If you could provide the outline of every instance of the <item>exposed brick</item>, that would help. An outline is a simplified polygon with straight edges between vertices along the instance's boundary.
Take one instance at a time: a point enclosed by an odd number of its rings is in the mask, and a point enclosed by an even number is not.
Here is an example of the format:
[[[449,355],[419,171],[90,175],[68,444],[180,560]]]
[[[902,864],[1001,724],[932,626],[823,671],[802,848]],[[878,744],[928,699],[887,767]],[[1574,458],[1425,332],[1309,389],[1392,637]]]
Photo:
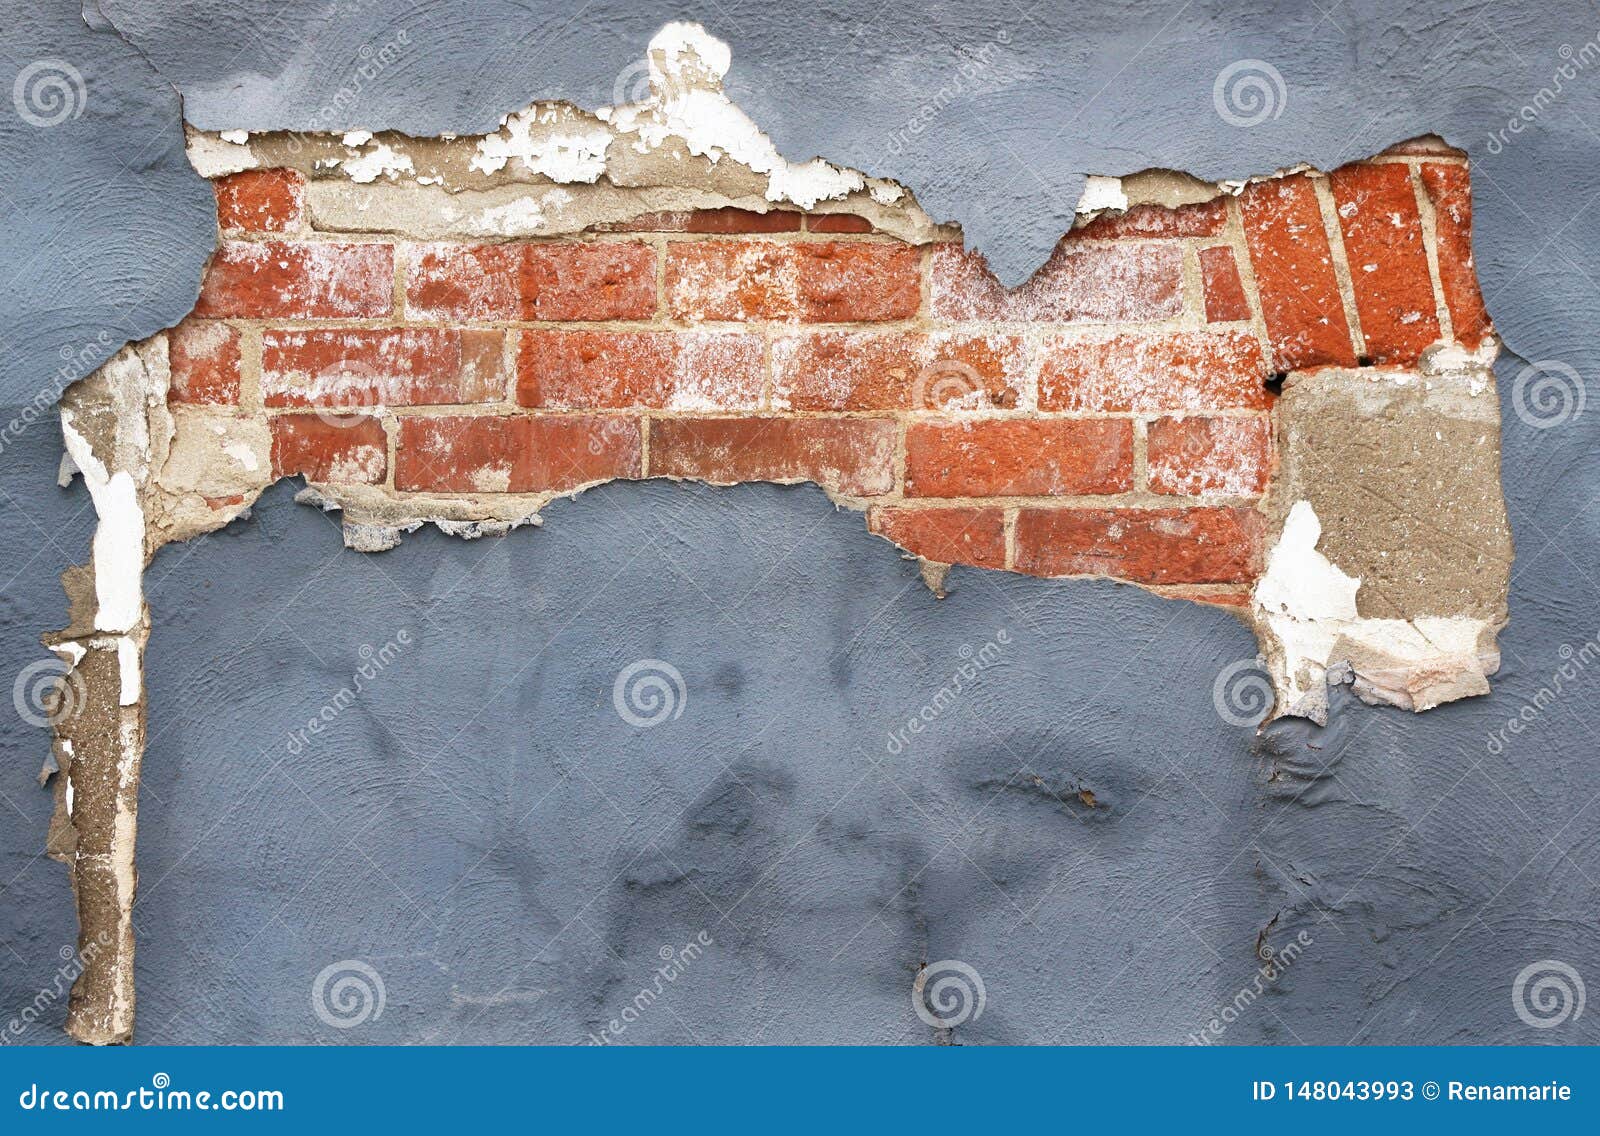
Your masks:
[[[655,252],[649,245],[635,242],[607,243],[568,242],[548,244],[460,245],[430,244],[416,247],[407,283],[407,312],[422,319],[592,321],[650,318],[656,309]]]
[[[1147,436],[1148,478],[1152,492],[1177,495],[1222,494],[1233,496],[1260,496],[1265,490],[1272,465],[1272,426],[1266,417],[1182,418],[1163,418],[1150,423]]]
[[[905,495],[959,497],[1076,495],[1117,493],[1130,490],[1133,484],[1132,425],[1127,419],[1037,420],[1004,419],[957,422],[919,422],[907,427]]]
[[[1471,236],[1472,216],[1471,193],[1467,168],[1450,164],[1426,163],[1420,168],[1423,185],[1434,207],[1440,280],[1456,339],[1475,349],[1492,329],[1474,267]]]
[[[812,481],[853,496],[875,496],[892,489],[896,423],[879,419],[759,418],[747,417],[732,419],[658,419],[651,424],[649,475],[698,479],[716,484],[734,484],[746,481]]]
[[[856,215],[835,213],[835,214],[810,215],[807,220],[807,229],[815,233],[838,234],[859,234],[872,232],[874,227],[869,221]]]
[[[240,399],[240,336],[237,330],[225,323],[187,318],[169,332],[168,345],[171,379],[169,401],[214,404],[236,404]]]
[[[1039,401],[1042,410],[1147,412],[1167,410],[1201,411],[1225,408],[1260,409],[1269,406],[1272,397],[1263,385],[1268,373],[1257,337],[1249,332],[1235,330],[1211,332],[1175,332],[1162,335],[1123,335],[1094,340],[1048,339],[1040,377]]]
[[[752,334],[712,332],[696,333],[528,330],[522,333],[518,359],[518,401],[526,406],[572,409],[639,407],[692,411],[750,409],[760,406],[765,378],[762,338]]]
[[[1453,147],[1443,139],[1435,135],[1424,135],[1392,146],[1382,152],[1383,156],[1407,156],[1468,158],[1466,152]]]
[[[746,234],[800,231],[802,214],[793,210],[773,210],[761,212],[730,207],[713,209],[653,212],[624,221],[604,223],[594,227],[596,231],[613,232],[680,232],[714,234]]]
[[[963,319],[1049,321],[1149,322],[1177,317],[1182,311],[1182,252],[1178,245],[1162,242],[1100,246],[1064,241],[1035,276],[1015,291],[1007,291],[992,274],[981,256],[951,243],[934,247],[931,262],[931,304],[935,317]]]
[[[589,415],[504,417],[485,416],[408,417],[401,420],[396,467],[396,486],[399,490],[471,493],[565,491],[598,481],[641,476],[641,422],[634,417]]]
[[[1227,246],[1217,246],[1200,250],[1198,254],[1203,286],[1205,313],[1208,322],[1225,322],[1251,319],[1252,311],[1238,269],[1233,249]]]
[[[775,405],[800,410],[838,410],[910,409],[917,410],[1014,408],[1021,397],[1027,362],[1026,345],[1020,336],[947,333],[824,331],[777,338],[772,345]]]
[[[988,568],[1003,568],[1005,563],[1004,513],[1002,509],[989,507],[950,507],[904,508],[876,506],[869,510],[869,528],[924,559],[947,564],[967,564]]]
[[[304,211],[304,175],[295,170],[284,168],[246,170],[221,178],[212,183],[217,201],[219,227],[225,230],[241,230],[257,232],[282,232],[298,226]]]
[[[1332,172],[1330,178],[1367,355],[1379,363],[1415,363],[1423,349],[1440,337],[1434,293],[1423,240],[1420,215],[1408,167],[1400,164],[1353,163]]]
[[[385,480],[387,469],[387,443],[385,430],[377,418],[359,415],[341,416],[310,414],[286,414],[271,418],[273,476],[303,475],[311,482],[379,484]]]
[[[920,251],[909,246],[874,242],[809,242],[707,241],[673,243],[667,251],[665,282],[671,312],[676,318],[694,320],[769,320],[831,322],[880,321],[914,317],[920,305]]]
[[[376,318],[393,311],[393,248],[385,244],[357,244],[231,241],[222,243],[207,269],[194,313],[202,317],[233,317],[263,319],[301,319]]]
[[[1199,507],[1188,509],[1117,509],[1023,508],[1015,523],[1016,566],[1019,571],[1041,576],[1106,575],[1144,583],[1165,584],[1244,583],[1254,579],[1258,559],[1260,516],[1248,508]]]
[[[1066,239],[1110,239],[1213,236],[1221,232],[1227,223],[1226,198],[1217,198],[1206,202],[1173,208],[1150,204],[1136,205],[1125,211],[1108,211],[1071,231]]]
[[[494,402],[505,398],[507,384],[503,364],[504,332],[488,329],[408,329],[269,330],[263,334],[261,382],[264,401],[267,406],[344,406],[417,405]]]
[[[1307,175],[1294,176],[1249,184],[1241,193],[1240,202],[1246,240],[1277,372],[1330,364],[1353,366],[1356,360],[1315,187]]]

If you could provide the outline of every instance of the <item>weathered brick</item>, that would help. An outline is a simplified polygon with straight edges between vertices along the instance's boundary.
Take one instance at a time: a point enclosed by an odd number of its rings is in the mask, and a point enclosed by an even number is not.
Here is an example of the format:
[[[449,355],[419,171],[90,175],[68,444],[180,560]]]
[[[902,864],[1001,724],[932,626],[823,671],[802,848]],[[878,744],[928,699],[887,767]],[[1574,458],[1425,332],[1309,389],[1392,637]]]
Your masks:
[[[703,241],[671,243],[666,258],[665,285],[672,315],[687,320],[771,320],[825,322],[886,321],[914,317],[920,305],[920,251],[909,246],[874,242]]]
[[[273,476],[303,475],[312,482],[379,484],[385,480],[387,469],[387,440],[385,430],[377,418],[359,415],[341,416],[310,414],[284,414],[271,418]]]
[[[304,213],[304,175],[295,170],[284,168],[249,169],[213,181],[217,204],[219,227],[224,230],[240,230],[258,232],[282,232],[297,227]]]
[[[1263,384],[1268,375],[1258,339],[1250,332],[1236,330],[1209,332],[1174,332],[1163,335],[1123,335],[1091,340],[1049,338],[1040,372],[1039,406],[1046,411],[1129,412],[1146,413],[1165,410],[1201,411],[1228,408],[1259,409],[1270,406],[1271,396]]]
[[[1039,576],[1106,575],[1142,583],[1165,584],[1241,583],[1254,579],[1259,553],[1260,516],[1248,508],[1199,507],[1188,509],[1119,509],[1021,508],[1015,524],[1016,570]]]
[[[427,244],[414,248],[407,286],[407,312],[420,319],[594,321],[650,318],[656,309],[655,252],[649,245],[635,242],[607,243],[564,242],[560,243],[481,245]]]
[[[918,556],[939,563],[973,565],[988,568],[1003,568],[1005,563],[1004,511],[993,507],[943,507],[911,508],[875,506],[869,510],[869,528]]]
[[[477,416],[407,417],[401,421],[396,464],[396,486],[399,490],[476,493],[562,491],[613,478],[638,478],[641,474],[641,428],[639,419],[625,416],[580,415],[507,417],[485,415]]]
[[[169,401],[214,404],[236,404],[240,399],[240,336],[237,330],[225,323],[187,318],[169,332],[168,345],[171,379]]]
[[[194,315],[205,317],[232,317],[262,319],[306,319],[377,318],[393,312],[393,248],[385,244],[365,244],[228,241],[218,249],[207,269]]]
[[[1472,205],[1468,170],[1462,166],[1439,163],[1424,163],[1421,168],[1421,179],[1434,208],[1440,280],[1456,339],[1475,349],[1492,328],[1475,271],[1472,250]]]
[[[1328,364],[1354,366],[1356,358],[1333,266],[1332,255],[1314,185],[1307,175],[1294,176],[1249,184],[1239,196],[1245,236],[1272,351],[1274,370],[1287,371]]]
[[[752,334],[712,332],[642,332],[528,330],[521,333],[518,367],[518,401],[525,406],[570,409],[641,407],[685,411],[752,409],[760,406],[765,378],[762,338]]]
[[[1177,495],[1222,494],[1233,496],[1258,496],[1265,491],[1272,464],[1272,429],[1270,420],[1264,417],[1164,418],[1150,423],[1147,436],[1148,478],[1152,492]]]
[[[1035,276],[1015,291],[1007,291],[990,272],[982,256],[953,244],[936,245],[931,258],[931,306],[935,317],[954,319],[1046,321],[1149,322],[1174,318],[1182,313],[1182,251],[1176,244],[1161,242],[1097,246],[1064,241]]]
[[[859,234],[872,232],[874,227],[867,219],[856,215],[835,213],[833,214],[816,214],[808,216],[806,225],[809,232],[832,234]]]
[[[1130,491],[1133,485],[1132,422],[1119,419],[1063,420],[992,419],[957,422],[917,422],[907,427],[905,495],[960,497],[1082,495]]]
[[[1423,241],[1420,214],[1407,165],[1358,163],[1342,167],[1329,175],[1367,355],[1378,363],[1413,363],[1440,335],[1432,282]]]
[[[748,481],[815,482],[853,496],[875,496],[892,489],[896,424],[889,420],[857,418],[844,419],[747,417],[716,419],[658,419],[651,424],[649,475],[697,479],[723,485]]]
[[[1171,208],[1150,204],[1136,205],[1122,212],[1109,211],[1071,230],[1066,239],[1179,238],[1213,236],[1222,231],[1227,221],[1227,207],[1225,198],[1215,198],[1207,202]]]
[[[261,382],[264,401],[267,406],[341,406],[418,405],[495,402],[505,398],[507,384],[503,364],[504,332],[490,329],[406,329],[269,330],[263,334]]]
[[[653,212],[625,221],[606,223],[595,227],[598,231],[615,232],[680,232],[710,234],[746,234],[800,231],[802,214],[793,210],[773,210],[762,212],[729,207],[711,209]]]
[[[1028,356],[1023,338],[1014,335],[856,331],[842,332],[825,331],[781,337],[773,341],[774,405],[798,410],[953,409],[977,410],[1015,407],[1022,394]]]
[[[1225,322],[1247,320],[1252,317],[1252,310],[1239,273],[1233,249],[1227,246],[1217,246],[1200,250],[1198,255],[1202,278],[1205,310],[1207,322]]]

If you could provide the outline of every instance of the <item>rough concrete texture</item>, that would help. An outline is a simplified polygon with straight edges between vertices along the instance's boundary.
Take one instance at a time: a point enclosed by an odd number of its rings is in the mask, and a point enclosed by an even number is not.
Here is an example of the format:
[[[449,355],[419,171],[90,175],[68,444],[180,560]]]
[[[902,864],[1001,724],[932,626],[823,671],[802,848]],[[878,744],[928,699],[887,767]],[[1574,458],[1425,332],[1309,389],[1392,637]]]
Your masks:
[[[1083,97],[1092,120],[1084,130],[1058,131],[1085,114],[1006,114],[1005,121],[1019,131],[1042,130],[1046,137],[1022,138],[1022,152],[1046,171],[1059,165],[1070,179],[1085,170],[1118,171],[1118,162],[1083,160],[1084,149],[1104,133],[1131,165],[1168,165],[1224,177],[1240,154],[1268,153],[1254,168],[1340,150],[1346,138],[1384,129],[1390,139],[1435,129],[1475,150],[1497,191],[1479,200],[1480,266],[1492,308],[1512,350],[1544,362],[1532,373],[1511,356],[1499,368],[1507,403],[1506,469],[1513,529],[1527,534],[1513,581],[1512,627],[1504,640],[1507,691],[1412,721],[1334,714],[1329,733],[1301,736],[1293,726],[1275,730],[1277,773],[1267,782],[1273,816],[1294,834],[1288,845],[1297,867],[1283,882],[1304,891],[1291,905],[1347,921],[1355,942],[1384,945],[1343,958],[1330,972],[1297,971],[1312,985],[1307,1020],[1319,1020],[1318,1007],[1336,1024],[1323,1039],[1351,1025],[1354,1040],[1397,1036],[1448,1040],[1579,1040],[1593,1019],[1571,1022],[1571,1028],[1530,1033],[1507,1011],[1507,981],[1526,959],[1561,956],[1581,970],[1593,968],[1592,843],[1572,836],[1583,824],[1597,785],[1584,758],[1584,704],[1552,698],[1586,679],[1591,627],[1572,625],[1572,612],[1593,611],[1594,590],[1581,565],[1590,561],[1594,534],[1592,421],[1572,412],[1593,362],[1587,331],[1595,305],[1575,260],[1593,247],[1592,219],[1584,218],[1593,166],[1580,125],[1595,101],[1582,82],[1564,88],[1571,116],[1516,111],[1548,84],[1563,40],[1582,50],[1589,32],[1577,9],[1495,9],[1490,17],[1471,6],[1377,19],[1359,4],[1316,36],[1295,36],[1301,16],[1250,14],[1255,53],[1298,65],[1283,69],[1298,79],[1290,86],[1295,114],[1265,119],[1252,131],[1194,127],[1207,114],[1204,90],[1189,92],[1174,77],[1195,76],[1208,89],[1224,63],[1243,55],[1225,16],[1199,11],[1160,42],[1173,23],[1159,14],[1108,8],[1103,18],[1057,32],[1042,26],[1022,51],[1054,53],[1057,61],[1015,88],[1021,101]],[[862,96],[848,51],[820,65],[782,31],[753,33],[755,52],[738,49],[770,93],[748,98],[737,87],[735,96],[783,141],[788,131],[840,131],[848,136],[880,104]],[[229,51],[207,62],[209,37],[150,35],[161,30],[164,13],[148,8],[122,12],[131,34],[181,77],[192,64],[213,83],[178,78],[192,99],[191,115],[208,97],[229,98],[252,85],[235,83],[231,68],[260,75],[283,69]],[[119,246],[111,237],[127,234],[127,215],[108,217],[103,227],[62,220],[71,208],[58,194],[16,193],[28,208],[6,217],[7,240],[34,253],[53,235],[70,249],[149,248],[147,231]],[[114,87],[129,114],[171,114],[173,103],[109,33],[96,36],[42,20],[27,25],[45,34],[49,52],[86,42],[84,62],[129,68],[125,82]],[[388,105],[398,123],[408,116],[449,115],[461,104],[440,98],[438,89],[480,72],[459,66],[455,35],[436,38],[431,59],[414,63],[406,89],[385,91],[369,101]],[[164,316],[94,348],[93,339],[81,350],[94,362],[122,341],[172,322],[186,309],[195,278],[184,274],[127,275],[113,285],[119,302],[153,295]],[[66,156],[108,155],[98,138],[133,138],[126,125],[90,117],[61,127],[67,134],[5,131],[7,152],[22,154],[21,142]],[[975,106],[946,115],[949,129],[911,135],[958,170],[964,153],[993,160],[993,126]],[[1094,37],[1111,34],[1125,44],[1130,28],[1147,28],[1152,39],[1126,86],[1104,85],[1095,67],[1060,67],[1068,36],[1071,55],[1121,62],[1127,51],[1096,52]],[[47,917],[8,888],[6,902],[22,926],[10,941],[25,947],[37,972],[18,983],[18,1006],[49,980],[54,944],[36,929]],[[27,336],[14,405],[51,380],[60,321],[19,321]],[[1018,234],[1016,257],[995,256],[1007,275],[1019,276],[1042,240],[1059,232],[1059,216],[1037,224],[1029,210],[992,209],[993,225]],[[4,475],[22,490],[27,529],[53,520],[44,461],[21,464],[8,456]],[[784,113],[797,104],[759,61],[765,44],[783,46],[777,69],[802,79],[815,99],[845,98],[850,113]],[[366,33],[349,22],[337,35],[314,35],[300,48],[305,24],[283,19],[264,39],[267,51],[347,49]],[[1181,824],[1146,834],[1139,853],[1158,880],[1164,865],[1186,863],[1193,853]],[[900,179],[916,186],[935,217],[956,214],[933,205],[941,191],[953,200],[986,183],[971,173]],[[1339,783],[1358,772],[1352,730],[1381,735],[1390,747],[1359,794]],[[1130,1024],[1149,1019],[1124,989],[1108,1001],[1108,1036],[1130,1036]],[[177,231],[162,251],[196,267],[210,246],[210,232]],[[1530,395],[1549,396],[1554,359],[1573,376],[1564,404],[1530,403]],[[38,593],[17,592],[27,627],[59,623],[31,617],[59,603]],[[1162,972],[1205,973],[1209,955],[1192,944]],[[555,67],[597,68],[604,52],[557,51]],[[37,162],[7,162],[7,178],[51,184]],[[1063,675],[1103,672],[1104,656],[1058,661]],[[1160,650],[1182,656],[1187,624],[1175,622],[1163,632]],[[1553,218],[1517,204],[1532,200],[1570,202],[1572,216]],[[1118,953],[1117,933],[1100,929],[1082,954]],[[1372,825],[1392,826],[1390,851],[1374,865]],[[304,127],[314,111],[288,111],[260,126]],[[32,286],[14,311],[57,311]],[[848,145],[817,147],[839,161],[877,170],[873,162],[852,161]],[[30,842],[17,855],[19,886],[28,887]],[[274,84],[271,97],[303,98],[301,83]],[[1334,753],[1339,777],[1318,776],[1324,754]],[[968,150],[950,139],[972,130],[983,143]],[[418,83],[416,67],[436,67],[442,79]],[[1349,879],[1350,887],[1323,894],[1321,880]],[[912,102],[928,97],[927,85],[907,82]],[[1500,130],[1499,145],[1478,143],[1479,131]],[[375,126],[391,113],[370,108],[361,118]],[[232,801],[220,795],[196,808],[226,809]],[[516,106],[527,99],[527,84],[500,105]],[[1502,123],[1515,118],[1528,127],[1508,137]],[[77,298],[68,318],[77,319],[92,300]],[[302,74],[320,75],[326,68],[302,59]],[[1542,731],[1536,755],[1521,734]],[[467,37],[460,50],[481,49],[482,36]],[[1482,842],[1463,846],[1461,833],[1483,833]],[[451,124],[455,129],[487,129],[492,122]],[[1305,810],[1306,803],[1341,804],[1334,810]],[[1288,798],[1275,798],[1273,786],[1294,786]],[[256,83],[255,108],[271,106]],[[255,834],[272,834],[271,824],[248,826]],[[1053,194],[1058,202],[1076,202],[1078,193]],[[1508,828],[1502,818],[1512,809],[1521,819]],[[227,871],[246,858],[230,851]],[[235,112],[216,124],[248,121]]]

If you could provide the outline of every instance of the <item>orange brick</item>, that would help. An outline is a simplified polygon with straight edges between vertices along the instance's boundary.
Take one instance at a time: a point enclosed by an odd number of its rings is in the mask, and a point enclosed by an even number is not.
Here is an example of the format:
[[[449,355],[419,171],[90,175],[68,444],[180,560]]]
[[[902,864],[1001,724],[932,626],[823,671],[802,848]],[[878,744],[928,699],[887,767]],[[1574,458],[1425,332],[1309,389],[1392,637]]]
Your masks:
[[[904,245],[870,242],[810,242],[706,241],[673,243],[668,249],[664,279],[669,306],[675,318],[694,320],[769,320],[826,322],[884,321],[911,318],[920,306],[920,250]]]
[[[1475,271],[1472,249],[1472,206],[1468,169],[1462,166],[1426,162],[1421,168],[1422,183],[1434,207],[1440,280],[1456,339],[1475,349],[1492,329]]]
[[[864,218],[855,215],[834,213],[810,215],[807,220],[807,230],[816,233],[839,234],[854,234],[869,233],[873,231],[873,225]]]
[[[1161,242],[1099,246],[1063,241],[1036,275],[1015,291],[1008,291],[994,278],[982,256],[953,244],[936,245],[931,258],[931,305],[935,317],[954,319],[1049,321],[1149,322],[1174,318],[1182,313],[1182,251],[1175,243]]]
[[[240,337],[238,331],[228,324],[206,320],[186,319],[169,332],[168,344],[171,381],[168,401],[211,404],[234,404],[238,402],[240,389]]]
[[[387,468],[387,443],[385,430],[377,418],[356,415],[344,416],[309,414],[286,414],[271,418],[273,476],[303,475],[312,482],[380,484],[385,480]]]
[[[1023,508],[1015,523],[1016,570],[1039,576],[1101,575],[1154,584],[1244,583],[1253,580],[1257,571],[1260,517],[1251,509],[1198,507],[1190,509],[1115,509]]]
[[[1022,393],[1027,363],[1026,345],[1020,336],[947,333],[824,331],[777,338],[772,349],[775,405],[800,410],[861,410],[894,409],[935,410],[951,406],[971,410],[1015,407]]]
[[[1125,493],[1133,487],[1132,423],[1126,420],[1028,420],[1009,419],[956,422],[915,422],[907,428],[905,495],[953,497],[1033,496]]]
[[[1178,238],[1212,236],[1222,231],[1227,222],[1227,208],[1225,198],[1217,198],[1206,202],[1174,208],[1150,204],[1136,205],[1124,212],[1108,211],[1080,226],[1075,227],[1068,235],[1068,239]]]
[[[376,318],[393,312],[393,248],[385,244],[356,244],[228,241],[223,243],[208,266],[194,314],[203,317],[232,317],[262,319]]]
[[[642,407],[683,410],[729,410],[759,407],[765,380],[762,339],[757,335],[713,332],[695,333],[528,330],[521,333],[518,368],[518,401],[525,406],[571,409]]]
[[[1315,188],[1307,175],[1299,175],[1247,185],[1240,197],[1245,234],[1273,356],[1273,370],[1288,371],[1329,364],[1353,366],[1356,361]]]
[[[1048,339],[1041,371],[1039,397],[1041,409],[1052,411],[1148,413],[1165,410],[1203,411],[1227,408],[1260,409],[1270,406],[1271,396],[1263,384],[1268,375],[1258,339],[1247,331],[1179,332],[1150,336],[1126,335],[1094,340]]]
[[[869,528],[918,556],[931,561],[948,564],[967,564],[988,568],[1003,568],[1005,563],[1004,513],[1001,509],[989,507],[951,507],[905,508],[875,506],[869,512]]]
[[[1338,215],[1367,356],[1379,363],[1414,364],[1423,350],[1440,337],[1432,282],[1423,241],[1420,214],[1407,165],[1358,163],[1341,167],[1329,176]]]
[[[407,287],[407,313],[419,319],[595,321],[651,318],[656,308],[655,252],[649,245],[635,242],[609,243],[564,242],[560,243],[485,245],[428,244],[416,247]]]
[[[401,420],[396,469],[396,486],[399,490],[474,493],[563,491],[614,478],[638,478],[641,473],[641,426],[637,417],[592,415],[503,417],[480,416],[408,417]]]
[[[854,496],[873,496],[888,492],[893,486],[896,423],[879,419],[805,419],[744,417],[735,419],[658,419],[651,424],[649,475],[695,479],[725,485],[749,481],[814,482]]]
[[[1225,322],[1251,319],[1252,311],[1237,266],[1233,250],[1227,246],[1218,246],[1200,250],[1198,255],[1202,278],[1206,318],[1208,322]]]
[[[797,231],[801,228],[801,214],[792,210],[772,210],[765,213],[731,207],[713,209],[653,212],[625,221],[606,223],[594,227],[597,231],[614,232],[681,232],[713,234],[767,233]]]
[[[304,212],[304,174],[286,167],[246,170],[217,179],[213,184],[217,202],[219,228],[226,230],[240,230],[258,232],[284,232],[298,225]]]
[[[263,333],[261,384],[266,406],[354,406],[447,404],[493,402],[504,399],[507,385],[503,365],[504,332],[488,329],[405,329],[270,330]]]
[[[1181,419],[1165,418],[1149,423],[1147,441],[1149,487],[1156,493],[1177,495],[1222,494],[1233,496],[1258,496],[1265,491],[1272,464],[1272,431],[1270,419],[1262,417],[1237,417],[1215,418],[1191,417]]]

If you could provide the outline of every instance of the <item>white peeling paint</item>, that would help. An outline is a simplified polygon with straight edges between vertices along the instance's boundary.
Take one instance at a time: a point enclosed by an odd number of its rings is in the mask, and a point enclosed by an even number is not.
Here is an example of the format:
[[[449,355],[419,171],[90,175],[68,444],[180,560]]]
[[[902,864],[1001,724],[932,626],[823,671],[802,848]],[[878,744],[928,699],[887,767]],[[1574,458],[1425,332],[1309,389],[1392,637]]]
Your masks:
[[[201,133],[191,133],[186,140],[186,154],[191,165],[200,176],[211,179],[257,167],[258,162],[252,150],[246,146],[223,140],[221,136]]]
[[[515,157],[525,169],[563,183],[594,183],[605,170],[607,150],[612,140],[611,133],[602,126],[555,133],[534,128],[549,125],[540,121],[541,108],[537,105],[504,117],[501,130],[480,140],[471,168],[485,174],[499,172]]]
[[[99,521],[91,544],[97,604],[95,629],[127,633],[140,623],[142,616],[142,574],[144,563],[144,518],[133,476],[124,469],[110,475],[84,436],[74,427],[72,411],[62,408],[61,419],[65,443],[88,487]]]
[[[239,129],[222,131],[217,135],[221,140],[227,143],[235,145],[247,145],[249,138],[249,131]]]
[[[373,182],[381,175],[392,180],[402,173],[414,173],[414,165],[409,155],[399,153],[385,143],[378,143],[372,149],[344,162],[344,171],[353,182],[364,184]]]
[[[120,683],[119,704],[123,706],[137,705],[141,699],[142,677],[140,651],[136,642],[130,636],[122,636],[117,641]]]
[[[1088,175],[1076,209],[1078,213],[1093,213],[1108,209],[1117,210],[1125,210],[1130,206],[1120,178],[1100,175]]]

